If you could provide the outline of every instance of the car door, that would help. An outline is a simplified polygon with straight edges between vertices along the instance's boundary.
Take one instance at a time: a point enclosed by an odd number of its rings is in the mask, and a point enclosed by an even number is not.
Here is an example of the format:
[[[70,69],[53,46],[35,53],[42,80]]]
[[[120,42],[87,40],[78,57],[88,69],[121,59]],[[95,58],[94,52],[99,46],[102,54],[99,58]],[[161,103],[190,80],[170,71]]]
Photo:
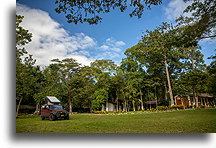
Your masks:
[[[48,117],[50,114],[49,106],[48,105],[44,105],[43,107],[42,105],[42,109],[41,116]]]

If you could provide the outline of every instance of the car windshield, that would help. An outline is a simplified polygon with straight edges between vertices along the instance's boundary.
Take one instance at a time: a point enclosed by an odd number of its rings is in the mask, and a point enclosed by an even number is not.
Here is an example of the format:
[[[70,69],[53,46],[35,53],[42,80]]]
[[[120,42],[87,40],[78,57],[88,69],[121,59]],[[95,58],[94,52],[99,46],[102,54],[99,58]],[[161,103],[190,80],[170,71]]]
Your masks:
[[[63,107],[58,105],[53,105],[49,107],[51,108],[49,109],[63,109]]]

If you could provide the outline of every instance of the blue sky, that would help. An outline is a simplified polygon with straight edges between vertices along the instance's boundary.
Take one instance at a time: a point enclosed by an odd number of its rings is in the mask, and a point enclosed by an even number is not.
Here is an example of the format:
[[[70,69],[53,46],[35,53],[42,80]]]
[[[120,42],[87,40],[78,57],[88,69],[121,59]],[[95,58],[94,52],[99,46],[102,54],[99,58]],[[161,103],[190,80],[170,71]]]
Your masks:
[[[163,4],[159,6],[154,6],[149,10],[145,10],[141,20],[136,17],[130,18],[129,15],[130,9],[124,13],[120,13],[117,9],[107,14],[102,14],[103,19],[102,22],[96,25],[90,25],[86,23],[80,24],[69,24],[63,14],[57,14],[54,10],[55,6],[54,1],[48,0],[19,0],[17,4],[17,13],[25,16],[22,26],[30,31],[33,35],[32,42],[26,46],[27,51],[36,59],[38,65],[48,65],[51,59],[56,58],[62,59],[65,58],[73,58],[83,65],[88,65],[96,59],[111,59],[117,64],[121,63],[121,59],[125,58],[124,54],[125,50],[136,44],[141,38],[142,34],[146,29],[153,30],[155,27],[160,25],[163,21],[173,22],[176,17],[178,17],[189,3],[185,3],[181,0],[163,1]],[[205,40],[200,43],[206,64],[208,64],[212,61],[206,58],[216,53],[215,52],[215,40]]]

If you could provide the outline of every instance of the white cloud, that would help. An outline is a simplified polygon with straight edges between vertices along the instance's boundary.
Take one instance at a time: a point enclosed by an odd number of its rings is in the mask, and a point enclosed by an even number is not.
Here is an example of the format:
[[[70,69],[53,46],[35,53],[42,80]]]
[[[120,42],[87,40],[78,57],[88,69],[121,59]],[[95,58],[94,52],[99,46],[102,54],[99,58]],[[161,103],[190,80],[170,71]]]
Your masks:
[[[105,50],[105,51],[110,49],[110,47],[106,45],[102,45],[101,47],[100,45],[100,49]]]
[[[96,58],[101,60],[102,59],[112,59],[119,58],[121,55],[119,53],[107,51],[108,52],[104,52],[96,56]]]
[[[96,49],[98,49],[98,50],[102,51],[101,53],[95,56],[97,60],[98,59],[111,59],[117,63],[117,64],[120,63],[121,59],[125,56],[124,55],[122,51],[123,46],[127,44],[122,41],[118,41],[111,37],[109,38],[107,38],[103,44],[104,45],[102,45]]]
[[[122,47],[127,44],[122,41],[118,41],[111,37],[106,39],[102,45],[98,46],[97,41],[93,38],[82,33],[77,33],[71,36],[68,31],[63,28],[60,24],[51,18],[47,12],[37,9],[33,9],[21,4],[17,4],[16,10],[18,14],[25,16],[21,25],[26,29],[33,34],[32,41],[28,44],[25,47],[29,54],[33,55],[33,58],[36,59],[36,65],[44,65],[46,66],[50,64],[52,59],[56,59],[73,58],[83,65],[90,65],[90,63],[97,59],[108,59],[115,60],[122,57],[119,56],[122,55]]]
[[[122,46],[127,45],[122,41],[117,41],[115,42],[116,46]]]
[[[189,6],[192,2],[193,1],[189,1],[185,3],[183,0],[173,0],[169,2],[167,6],[167,7],[164,8],[166,18],[171,21],[173,21],[181,15],[186,16],[191,16],[191,13],[183,13],[183,12],[187,6]]]
[[[125,45],[127,45],[122,41],[118,41],[112,38],[107,38],[104,44],[98,48],[104,51],[121,52],[122,51],[121,48]]]
[[[107,38],[105,44],[106,44],[112,47],[118,47],[126,45],[123,41],[117,41],[113,38]]]
[[[25,16],[21,25],[25,28],[29,30],[33,35],[32,40],[27,46],[26,44],[26,49],[28,53],[33,55],[33,57],[37,60],[36,63],[38,65],[46,65],[50,64],[51,60],[57,58],[61,59],[68,58],[74,58],[80,63],[84,65],[88,65],[95,59],[87,58],[89,54],[87,49],[91,48],[97,45],[97,42],[92,38],[88,36],[83,33],[77,33],[71,37],[66,30],[61,27],[61,25],[52,19],[47,12],[40,10],[36,9],[32,9],[26,6],[18,4],[16,10],[18,12],[16,13]]]

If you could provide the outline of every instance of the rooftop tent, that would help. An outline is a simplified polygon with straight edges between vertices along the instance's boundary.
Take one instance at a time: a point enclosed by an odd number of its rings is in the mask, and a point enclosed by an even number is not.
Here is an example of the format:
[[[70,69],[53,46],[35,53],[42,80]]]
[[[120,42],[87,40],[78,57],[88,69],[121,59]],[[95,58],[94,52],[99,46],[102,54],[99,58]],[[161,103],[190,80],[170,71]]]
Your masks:
[[[46,96],[46,104],[51,105],[59,105],[61,102],[54,96]]]

